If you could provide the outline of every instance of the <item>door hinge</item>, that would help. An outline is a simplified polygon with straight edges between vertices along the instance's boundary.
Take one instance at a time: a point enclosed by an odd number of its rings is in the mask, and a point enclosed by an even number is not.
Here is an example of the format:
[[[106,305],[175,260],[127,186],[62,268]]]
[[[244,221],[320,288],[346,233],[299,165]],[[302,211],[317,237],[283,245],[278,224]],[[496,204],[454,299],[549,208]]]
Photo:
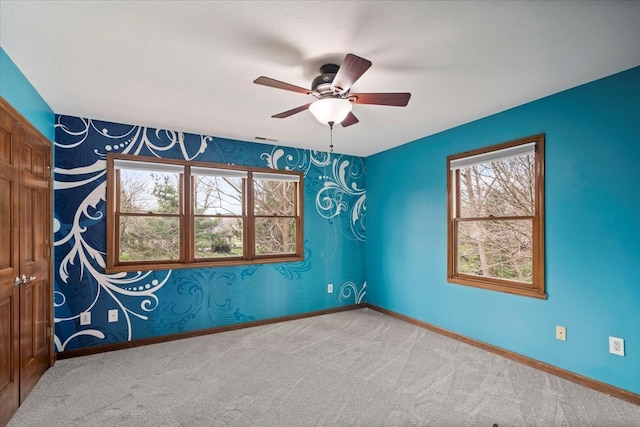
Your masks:
[[[48,172],[48,176],[52,179],[53,179],[53,170],[51,166],[49,164],[47,167]]]
[[[53,326],[49,326],[48,331],[48,337],[52,338],[54,335],[54,328]]]

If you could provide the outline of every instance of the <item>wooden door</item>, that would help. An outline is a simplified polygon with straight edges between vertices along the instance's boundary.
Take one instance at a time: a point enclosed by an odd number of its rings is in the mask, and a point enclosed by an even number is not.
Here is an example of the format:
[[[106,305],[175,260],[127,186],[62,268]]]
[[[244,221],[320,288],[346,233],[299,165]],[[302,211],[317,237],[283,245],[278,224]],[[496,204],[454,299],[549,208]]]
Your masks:
[[[51,205],[50,172],[50,145],[46,144],[31,132],[26,131],[23,140],[20,197],[20,274],[24,276],[24,282],[19,287],[20,315],[20,394],[21,402],[25,399],[40,377],[49,366],[49,314],[51,309],[49,296],[51,246],[50,241]]]
[[[19,276],[20,269],[18,253],[19,239],[19,201],[18,196],[19,158],[15,121],[5,112],[4,108],[0,108],[0,228],[2,235],[0,239],[0,425],[4,425],[19,406],[19,288],[14,285],[14,279]]]
[[[0,336],[0,425],[4,425],[28,395],[42,374],[52,364],[53,352],[51,333],[52,315],[51,256],[51,181],[50,176],[51,144],[19,115],[16,111],[0,98],[0,233]]]

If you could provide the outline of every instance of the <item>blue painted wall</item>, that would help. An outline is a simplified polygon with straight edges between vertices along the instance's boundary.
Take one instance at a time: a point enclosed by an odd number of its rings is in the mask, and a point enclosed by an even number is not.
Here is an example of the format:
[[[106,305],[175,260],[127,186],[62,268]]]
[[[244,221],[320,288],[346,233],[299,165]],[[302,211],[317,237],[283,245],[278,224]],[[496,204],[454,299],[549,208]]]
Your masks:
[[[0,48],[0,95],[8,102],[19,112],[47,138],[52,141],[54,140],[54,114],[47,104],[2,48]]]
[[[441,327],[636,393],[640,391],[640,207],[640,66],[627,71],[455,128],[367,158],[367,260],[368,302]],[[451,284],[446,281],[447,221],[446,156],[539,133],[546,133],[546,281],[548,300],[541,300]],[[626,357],[608,354],[609,335],[625,338]],[[567,342],[555,340],[555,325],[567,326]]]
[[[303,313],[361,302],[366,292],[364,263],[365,165],[362,158],[231,140],[66,116],[56,116],[54,209],[55,255],[54,266],[55,344],[58,351],[101,345]],[[105,207],[106,155],[109,151],[122,153],[304,171],[304,224],[305,258],[303,262],[227,267],[108,274],[104,273],[105,257]],[[92,324],[79,326],[79,315],[85,311],[91,311]],[[107,311],[118,310],[118,322],[107,323]],[[335,293],[327,294],[327,283],[334,284]]]

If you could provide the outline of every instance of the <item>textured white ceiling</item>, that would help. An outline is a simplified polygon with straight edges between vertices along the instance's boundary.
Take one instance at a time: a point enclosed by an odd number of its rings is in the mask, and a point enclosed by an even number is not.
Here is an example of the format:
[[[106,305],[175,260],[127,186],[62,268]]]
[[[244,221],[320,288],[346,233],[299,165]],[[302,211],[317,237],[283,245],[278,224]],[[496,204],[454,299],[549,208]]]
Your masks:
[[[254,141],[256,136],[276,139],[278,144],[327,151],[330,132],[306,111],[282,120],[270,116],[312,101],[313,97],[256,85],[251,82],[261,75],[308,88],[322,63],[341,62],[347,52],[372,60],[373,66],[353,86],[353,92],[412,92],[407,108],[355,105],[353,112],[361,122],[348,128],[336,127],[333,140],[337,152],[367,156],[640,64],[640,1],[260,1],[0,1],[0,44],[56,113]]]

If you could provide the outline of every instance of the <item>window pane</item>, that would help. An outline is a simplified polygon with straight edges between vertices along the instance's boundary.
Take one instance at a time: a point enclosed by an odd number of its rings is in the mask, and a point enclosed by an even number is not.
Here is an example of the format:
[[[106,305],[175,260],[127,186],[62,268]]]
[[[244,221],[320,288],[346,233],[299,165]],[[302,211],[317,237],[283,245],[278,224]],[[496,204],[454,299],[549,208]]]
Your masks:
[[[195,258],[207,258],[237,256],[243,256],[243,241],[242,232],[243,226],[241,218],[219,217],[196,217],[194,223],[195,231],[194,235],[195,253]]]
[[[533,216],[535,212],[535,155],[525,155],[517,157],[466,167],[460,169],[460,207],[461,217],[514,216]]]
[[[242,215],[242,208],[243,204],[242,195],[242,191],[243,179],[234,177],[203,175],[194,175],[194,214],[221,215]]]
[[[507,220],[501,221],[494,220],[490,221],[457,221],[458,231],[458,254],[457,261],[459,273],[532,283],[533,248],[532,237],[532,220]]]
[[[119,261],[179,260],[180,254],[180,235],[179,218],[175,217],[120,216],[120,244]]]
[[[254,191],[255,215],[284,216],[291,216],[295,215],[295,183],[293,182],[270,180],[254,179]]]
[[[292,218],[255,218],[255,235],[256,241],[255,248],[256,254],[260,255],[273,254],[287,254],[296,252],[296,221]]]
[[[176,214],[180,214],[180,191],[179,180],[180,176],[178,173],[123,169],[120,172],[120,211],[126,213],[155,213]]]

